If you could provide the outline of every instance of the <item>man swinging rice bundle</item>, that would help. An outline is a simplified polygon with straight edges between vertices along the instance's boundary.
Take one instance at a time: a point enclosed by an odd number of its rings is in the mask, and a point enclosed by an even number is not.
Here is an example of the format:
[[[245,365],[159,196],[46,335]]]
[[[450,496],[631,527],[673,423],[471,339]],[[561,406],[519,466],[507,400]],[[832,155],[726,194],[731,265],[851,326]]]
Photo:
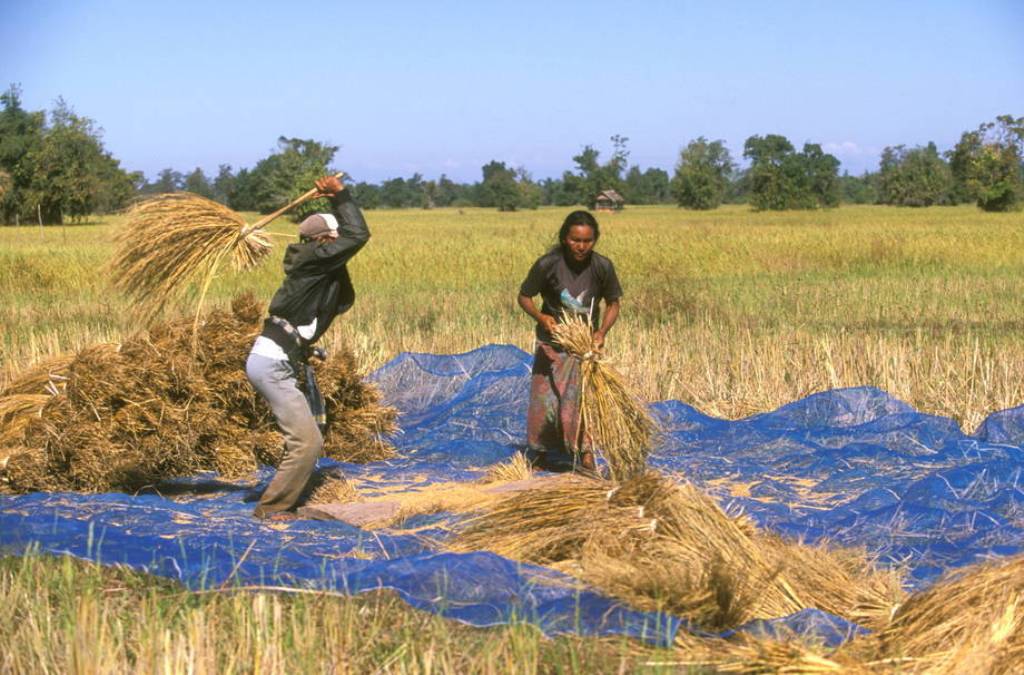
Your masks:
[[[254,511],[256,518],[290,519],[309,481],[324,444],[320,427],[324,420],[324,405],[308,358],[323,354],[312,346],[327,330],[335,318],[353,307],[355,293],[346,264],[369,240],[369,230],[361,212],[337,176],[328,176],[315,181],[317,192],[330,200],[332,212],[309,216],[299,226],[300,242],[288,245],[284,259],[285,279],[271,301],[261,335],[256,339],[246,364],[246,376],[268,403],[285,438],[286,454]],[[305,394],[299,385],[300,377],[305,380]]]

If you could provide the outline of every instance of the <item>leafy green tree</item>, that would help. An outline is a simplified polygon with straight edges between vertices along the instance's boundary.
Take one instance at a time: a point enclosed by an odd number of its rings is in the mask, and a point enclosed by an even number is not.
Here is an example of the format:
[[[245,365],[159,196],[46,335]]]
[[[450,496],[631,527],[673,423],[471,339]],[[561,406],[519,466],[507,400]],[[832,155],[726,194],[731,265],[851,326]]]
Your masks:
[[[542,192],[542,203],[546,205],[569,206],[577,203],[574,196],[567,192],[565,183],[562,179],[556,178],[546,178],[540,181],[539,186]]]
[[[599,161],[600,152],[588,144],[579,154],[572,157],[577,169],[575,186],[582,203],[593,209],[598,194],[605,189],[622,187],[617,184],[611,185],[606,185],[607,181]]]
[[[635,204],[646,204],[650,203],[646,193],[646,187],[643,183],[643,173],[639,167],[635,165],[629,168],[624,178],[622,196],[628,203]]]
[[[780,135],[768,135],[764,137],[752,136],[745,143],[744,156],[752,161],[746,177],[749,188],[750,203],[755,210],[806,209],[837,206],[839,202],[838,161],[834,156],[823,152],[818,144],[805,144],[802,152],[797,153],[788,139]]]
[[[45,125],[45,112],[28,112],[21,106],[21,88],[12,84],[0,97],[3,108],[0,112],[0,168],[7,176],[5,189],[0,197],[0,216],[5,224],[36,217],[27,203],[26,195],[33,179],[33,166],[25,159],[42,145]]]
[[[464,191],[461,186],[450,179],[443,173],[438,180],[435,202],[438,207],[445,207],[452,206],[455,202],[461,198]]]
[[[416,173],[408,179],[398,177],[385,181],[381,186],[379,195],[380,205],[392,208],[425,208],[428,204],[428,197],[425,191],[425,184],[421,174]]]
[[[132,186],[132,190],[133,194],[137,194],[143,191],[148,182],[143,171],[133,171],[128,174],[128,176]]]
[[[515,176],[519,193],[519,205],[524,208],[533,209],[537,209],[543,201],[543,190],[532,178],[529,172],[525,168],[521,167],[515,171]]]
[[[126,172],[120,166],[120,162],[112,157],[109,153],[104,153],[98,167],[99,187],[94,197],[93,204],[96,213],[111,213],[125,207],[138,192],[137,186],[144,181],[144,175],[140,172]]]
[[[233,189],[228,194],[228,199],[227,203],[229,207],[237,211],[256,211],[256,201],[253,189],[253,183],[250,170],[242,167],[235,176]]]
[[[803,164],[806,177],[803,189],[809,194],[809,208],[823,207],[830,208],[838,206],[840,202],[841,189],[838,178],[839,160],[832,155],[823,152],[819,144],[805,143],[799,157]]]
[[[213,187],[201,168],[198,167],[185,177],[184,184],[184,190],[207,198],[212,199],[214,195]]]
[[[261,213],[269,213],[279,208],[311,188],[316,179],[328,173],[328,167],[339,147],[324,144],[310,139],[289,138],[283,136],[278,138],[278,151],[258,162],[247,177],[252,206]],[[311,214],[327,210],[326,200],[312,200],[292,210],[292,217],[298,221]]]
[[[582,205],[588,202],[585,196],[587,189],[584,178],[569,171],[565,171],[562,176],[561,185],[560,199],[553,203],[560,206]]]
[[[879,202],[891,205],[919,207],[950,203],[953,180],[951,170],[939,153],[935,144],[930,142],[927,146],[908,149],[903,145],[884,148],[880,162],[878,181]]]
[[[432,208],[431,197],[428,193],[428,182],[424,180],[423,176],[419,173],[415,173],[406,181],[408,200],[406,206],[416,208]]]
[[[432,209],[438,206],[437,201],[439,193],[437,181],[433,180],[425,180],[422,184],[422,190],[424,198],[424,204],[423,208],[428,209]]]
[[[846,172],[839,178],[841,193],[841,200],[848,203],[859,204],[873,204],[878,203],[879,197],[877,186],[878,174],[865,171],[861,176],[854,176]]]
[[[176,192],[184,188],[184,177],[181,173],[170,168],[164,168],[160,172],[154,182],[146,187],[146,192],[156,194],[163,194]]]
[[[751,186],[750,174],[749,169],[742,169],[737,167],[730,175],[726,194],[724,200],[725,203],[734,204],[746,204],[750,202]]]
[[[764,137],[752,136],[745,141],[744,156],[752,162],[748,172],[751,205],[758,210],[781,210],[797,208],[797,197],[798,187],[792,180],[792,170],[786,165],[792,163],[791,159],[795,153],[794,147],[784,136],[770,134]]]
[[[482,182],[477,182],[464,186],[463,196],[454,202],[453,205],[461,207],[470,206],[480,207],[486,201],[485,190]]]
[[[380,201],[382,206],[394,208],[401,208],[405,207],[408,199],[406,192],[406,184],[404,179],[399,177],[384,181],[381,185],[380,190]]]
[[[376,185],[364,182],[360,182],[349,188],[353,194],[353,198],[357,201],[361,208],[368,209],[375,209],[381,207],[381,188]]]
[[[951,169],[957,184],[966,196],[975,200],[979,207],[987,211],[1007,211],[1019,209],[1024,200],[1024,117],[1015,118],[1010,115],[1001,115],[993,122],[982,123],[976,131],[966,132],[950,154]]]
[[[612,157],[602,165],[599,160],[600,152],[588,144],[578,155],[573,157],[577,170],[576,174],[567,172],[562,176],[568,194],[575,194],[577,201],[573,202],[583,204],[590,208],[595,206],[597,196],[604,190],[613,189],[620,192],[624,191],[623,174],[628,164],[629,153],[627,149],[628,138],[620,135],[611,136],[613,147]]]
[[[76,115],[62,99],[58,100],[52,115],[52,123],[45,133],[41,144],[24,158],[32,166],[32,177],[27,199],[38,206],[38,212],[44,223],[62,223],[65,216],[80,219],[97,210],[100,194],[105,190],[104,180],[118,180],[124,185],[130,180],[113,159],[103,150],[100,131],[90,119]],[[118,194],[117,190],[108,190],[108,200]]]
[[[658,168],[649,168],[642,172],[638,166],[632,166],[625,176],[623,196],[628,203],[639,204],[655,204],[671,202],[670,180],[667,172]]]
[[[481,184],[480,201],[479,205],[483,207],[497,207],[499,211],[515,211],[522,203],[522,194],[517,183],[516,172],[506,166],[504,162],[493,160],[482,167],[483,180]]]
[[[729,178],[735,166],[723,141],[719,140],[710,142],[702,136],[691,142],[681,151],[672,183],[672,191],[678,205],[687,208],[704,210],[717,208],[723,201],[728,190]]]
[[[237,188],[237,179],[232,170],[231,166],[227,164],[221,164],[218,168],[218,174],[214,179],[212,185],[212,199],[223,204],[228,204],[232,195]]]

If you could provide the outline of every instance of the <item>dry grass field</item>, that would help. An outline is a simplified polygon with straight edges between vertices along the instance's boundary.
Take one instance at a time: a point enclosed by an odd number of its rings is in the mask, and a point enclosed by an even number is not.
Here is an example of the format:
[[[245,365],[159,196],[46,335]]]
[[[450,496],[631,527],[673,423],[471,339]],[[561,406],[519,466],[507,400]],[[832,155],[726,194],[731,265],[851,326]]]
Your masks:
[[[636,207],[600,217],[603,230],[598,249],[614,260],[625,289],[622,319],[610,335],[608,349],[650,400],[678,398],[710,414],[734,418],[773,408],[818,390],[853,385],[876,385],[926,411],[951,416],[970,430],[989,412],[1024,402],[1020,376],[1024,353],[1018,334],[1024,323],[1024,214],[985,214],[972,207],[912,209],[850,205],[831,211],[758,213],[733,205],[706,214],[667,207]],[[531,323],[514,305],[514,295],[531,262],[550,245],[567,209],[548,208],[509,214],[477,209],[368,211],[373,238],[351,264],[359,300],[328,337],[348,341],[369,371],[404,350],[454,353],[494,342],[531,346]],[[122,222],[116,216],[84,225],[59,228],[0,228],[0,379],[47,355],[101,341],[113,341],[138,328],[125,301],[110,289],[104,267],[112,254],[111,238]],[[280,253],[273,253],[259,270],[242,275],[225,271],[212,290],[210,302],[225,301],[243,287],[269,299],[280,278]],[[280,220],[273,226],[281,246],[294,225]]]

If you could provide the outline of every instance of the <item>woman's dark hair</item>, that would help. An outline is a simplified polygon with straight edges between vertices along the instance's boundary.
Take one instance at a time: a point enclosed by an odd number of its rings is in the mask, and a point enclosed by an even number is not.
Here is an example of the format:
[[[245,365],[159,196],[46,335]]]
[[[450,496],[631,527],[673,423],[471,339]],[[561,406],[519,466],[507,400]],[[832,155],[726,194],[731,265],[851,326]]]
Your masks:
[[[599,239],[600,235],[600,231],[598,223],[592,214],[584,210],[577,210],[570,213],[565,219],[559,231],[558,238],[559,247],[563,246],[571,228],[578,225],[588,226],[593,230],[595,243]]]

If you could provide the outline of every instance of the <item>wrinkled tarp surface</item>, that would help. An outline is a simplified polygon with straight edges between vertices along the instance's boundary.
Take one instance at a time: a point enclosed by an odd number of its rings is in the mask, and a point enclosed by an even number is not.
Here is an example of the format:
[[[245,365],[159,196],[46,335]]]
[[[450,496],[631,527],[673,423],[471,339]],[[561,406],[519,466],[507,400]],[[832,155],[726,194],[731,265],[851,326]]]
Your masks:
[[[951,419],[925,414],[875,388],[861,387],[818,393],[773,411],[737,421],[718,420],[675,400],[651,406],[665,430],[651,463],[661,471],[686,475],[732,508],[741,508],[762,525],[789,536],[864,546],[883,560],[908,565],[916,588],[929,584],[944,570],[993,556],[1019,553],[1024,545],[1024,493],[1021,488],[1024,459],[1024,407],[994,413],[970,436]],[[297,522],[284,527],[264,524],[251,518],[253,490],[201,476],[139,495],[46,493],[0,498],[0,554],[20,554],[30,549],[126,565],[179,580],[195,589],[234,583],[319,588],[355,593],[381,588],[393,589],[412,605],[481,627],[527,619],[548,633],[623,634],[668,642],[685,621],[632,610],[598,594],[578,589],[559,573],[487,553],[453,554],[430,549],[429,537],[369,532],[338,522]],[[462,355],[403,354],[372,374],[388,402],[400,408],[403,432],[393,439],[403,457],[369,465],[339,465],[350,476],[391,485],[479,478],[481,468],[508,459],[523,443],[531,356],[513,346],[490,345]],[[814,609],[769,622],[753,622],[746,630],[814,632],[833,645],[860,629]],[[424,516],[424,534],[444,537]]]

